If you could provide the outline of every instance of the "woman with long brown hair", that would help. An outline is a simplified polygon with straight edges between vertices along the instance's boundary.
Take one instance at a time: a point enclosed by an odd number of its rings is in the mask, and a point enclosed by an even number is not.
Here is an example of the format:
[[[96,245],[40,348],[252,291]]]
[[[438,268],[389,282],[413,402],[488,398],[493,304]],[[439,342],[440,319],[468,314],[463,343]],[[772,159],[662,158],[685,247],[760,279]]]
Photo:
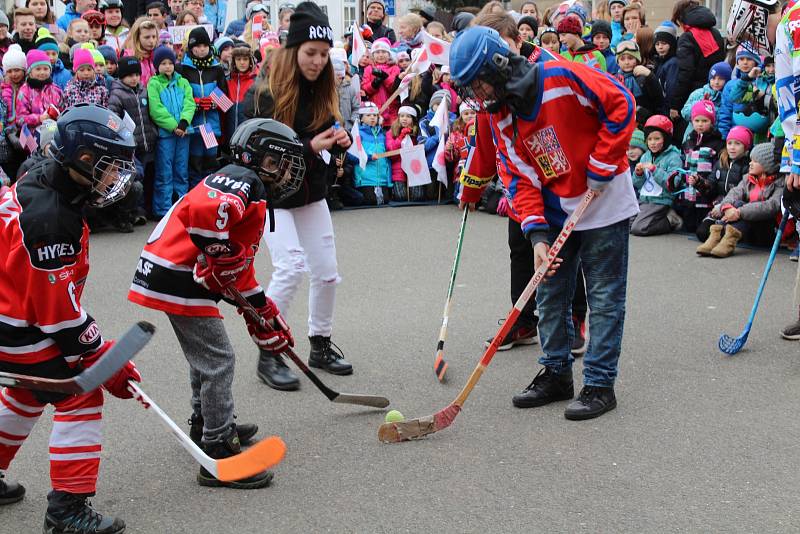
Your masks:
[[[286,310],[300,286],[305,272],[310,271],[308,333],[311,345],[309,365],[339,375],[352,374],[352,367],[331,342],[332,326],[336,286],[339,282],[332,220],[325,200],[328,181],[335,172],[334,159],[351,145],[351,141],[345,129],[334,126],[341,122],[335,76],[329,57],[329,51],[333,44],[333,33],[326,16],[318,6],[311,2],[302,2],[291,16],[285,48],[275,49],[270,58],[269,75],[252,88],[251,109],[245,109],[245,116],[272,118],[292,127],[303,143],[306,171],[303,184],[297,193],[274,205],[274,232],[269,222],[263,237],[269,249],[274,269],[267,293],[282,312]],[[281,390],[296,390],[300,381],[288,368],[279,354],[261,351],[257,375],[270,387]]]

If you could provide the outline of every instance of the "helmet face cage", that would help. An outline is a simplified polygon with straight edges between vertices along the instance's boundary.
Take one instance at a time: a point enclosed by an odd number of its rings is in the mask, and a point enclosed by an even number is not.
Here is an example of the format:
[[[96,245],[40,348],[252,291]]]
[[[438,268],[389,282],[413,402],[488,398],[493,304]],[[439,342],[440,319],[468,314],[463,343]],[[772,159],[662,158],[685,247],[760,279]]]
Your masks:
[[[130,189],[136,171],[133,161],[106,155],[98,159],[92,170],[90,205],[97,207],[104,207],[114,203],[125,197]]]
[[[259,170],[259,175],[267,182],[273,201],[278,202],[294,194],[301,187],[305,172],[305,163],[302,156],[287,153],[281,154],[279,160],[276,153],[267,153],[262,160]]]
[[[733,0],[730,10],[726,29],[728,38],[742,44],[747,43],[760,55],[773,55],[773,46],[768,37],[768,18],[774,8],[775,0]]]
[[[507,80],[506,75],[489,67],[485,67],[481,71],[471,82],[465,85],[456,85],[456,90],[463,102],[468,102],[468,105],[476,111],[495,111],[502,103],[505,96],[505,87]],[[484,84],[492,86],[494,94],[485,93]]]

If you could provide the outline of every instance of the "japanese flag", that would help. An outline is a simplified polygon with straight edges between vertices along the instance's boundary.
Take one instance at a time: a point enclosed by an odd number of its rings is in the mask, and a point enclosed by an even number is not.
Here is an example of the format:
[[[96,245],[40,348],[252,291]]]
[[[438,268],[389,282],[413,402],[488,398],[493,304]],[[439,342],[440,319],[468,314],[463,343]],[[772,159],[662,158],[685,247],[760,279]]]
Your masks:
[[[437,180],[447,186],[448,184],[448,179],[446,165],[445,151],[446,139],[448,134],[443,133],[440,134],[439,143],[433,160],[432,167],[437,172]]]
[[[441,65],[449,65],[449,59],[450,43],[429,35],[425,30],[421,30],[423,41],[423,46],[427,54],[428,61],[434,64]]]
[[[352,142],[347,152],[353,155],[359,159],[359,165],[362,170],[366,168],[366,164],[368,160],[368,156],[363,146],[363,143],[360,134],[359,123],[355,121],[351,130]]]
[[[352,28],[352,36],[353,41],[352,46],[352,55],[351,62],[354,66],[358,66],[360,59],[368,54],[366,45],[361,34],[360,28],[354,24]]]
[[[409,89],[410,85],[414,78],[418,73],[411,71],[402,79],[399,85],[399,97],[401,102],[405,101],[409,95]]]
[[[432,167],[437,173],[437,179],[446,186],[448,182],[448,178],[446,169],[445,150],[446,141],[449,134],[449,98],[445,98],[440,103],[431,121],[430,125],[439,128],[439,141],[435,155],[434,155]]]
[[[416,73],[420,73],[424,72],[428,70],[431,64],[428,54],[427,49],[424,47],[412,50],[412,61],[411,70]]]
[[[424,147],[421,143],[417,145],[409,146],[404,147],[401,152],[401,168],[406,174],[409,187],[427,185],[431,182],[431,178],[427,163]]]

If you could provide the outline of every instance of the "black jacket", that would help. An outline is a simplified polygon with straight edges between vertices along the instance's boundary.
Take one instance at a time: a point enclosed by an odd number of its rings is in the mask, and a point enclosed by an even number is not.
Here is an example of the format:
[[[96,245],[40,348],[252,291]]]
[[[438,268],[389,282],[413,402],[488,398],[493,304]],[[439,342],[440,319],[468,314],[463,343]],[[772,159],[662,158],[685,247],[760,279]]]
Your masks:
[[[729,161],[729,168],[723,168],[719,160],[716,161],[711,173],[707,179],[713,187],[713,198],[720,201],[729,191],[739,184],[749,171],[749,156],[744,155],[736,160]]]
[[[299,105],[294,122],[291,126],[297,134],[304,147],[303,152],[306,170],[302,186],[295,194],[273,205],[274,208],[287,209],[299,207],[324,199],[327,194],[327,184],[334,182],[336,169],[333,157],[328,165],[312,151],[310,143],[313,137],[332,126],[335,121],[333,114],[320,129],[309,129],[312,119],[310,103],[313,99],[313,90],[308,83],[301,79]],[[254,83],[246,94],[244,102],[244,114],[246,118],[260,117],[265,118],[273,118],[274,110],[274,101],[268,90],[263,91],[259,96],[256,114],[255,90],[259,83]]]
[[[372,37],[369,38],[368,41],[373,42],[380,38],[387,38],[393,45],[397,40],[394,30],[382,24],[382,22],[375,23],[367,22],[373,33]]]
[[[725,43],[719,32],[715,27],[716,19],[710,10],[702,6],[696,6],[691,8],[685,13],[683,23],[690,26],[710,30],[719,47],[717,51],[708,56],[704,57],[693,35],[686,30],[678,39],[677,52],[678,72],[675,90],[669,105],[670,109],[681,110],[691,92],[705,85],[708,81],[708,73],[714,64],[725,60]]]

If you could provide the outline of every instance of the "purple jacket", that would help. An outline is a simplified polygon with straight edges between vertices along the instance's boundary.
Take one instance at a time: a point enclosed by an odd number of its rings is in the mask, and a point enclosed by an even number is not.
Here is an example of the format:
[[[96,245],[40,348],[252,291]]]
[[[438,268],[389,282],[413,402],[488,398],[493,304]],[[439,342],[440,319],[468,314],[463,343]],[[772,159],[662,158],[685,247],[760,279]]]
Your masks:
[[[20,128],[25,124],[32,130],[41,125],[41,115],[48,110],[51,105],[56,107],[59,111],[63,109],[61,106],[62,96],[62,91],[55,83],[51,83],[45,86],[41,89],[32,89],[27,82],[21,88],[17,97],[17,122]]]

